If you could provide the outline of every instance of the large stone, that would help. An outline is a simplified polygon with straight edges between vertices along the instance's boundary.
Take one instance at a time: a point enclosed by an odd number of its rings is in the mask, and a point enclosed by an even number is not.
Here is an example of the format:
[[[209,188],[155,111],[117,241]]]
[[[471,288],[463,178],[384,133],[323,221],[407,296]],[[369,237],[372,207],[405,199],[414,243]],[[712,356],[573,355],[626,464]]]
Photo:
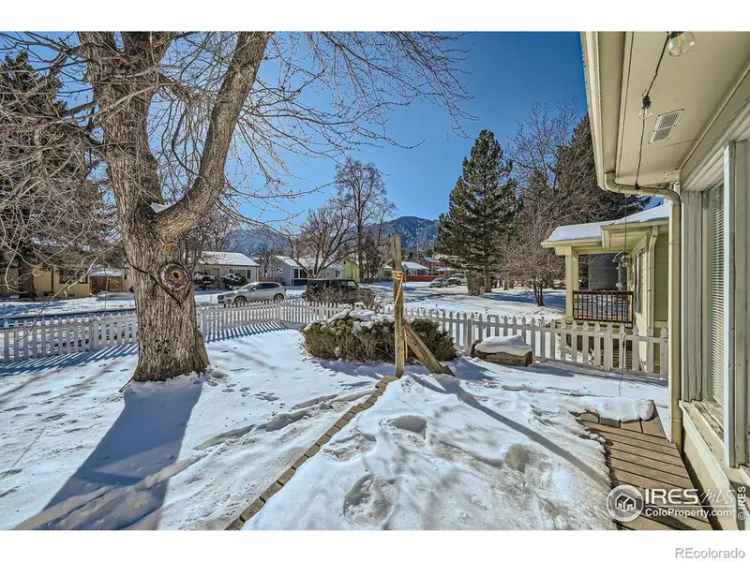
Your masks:
[[[480,342],[474,342],[471,351],[471,356],[493,363],[505,365],[520,366],[527,366],[532,364],[534,360],[532,351],[528,351],[522,354],[514,354],[503,352],[497,352],[487,353],[477,349],[477,344]]]

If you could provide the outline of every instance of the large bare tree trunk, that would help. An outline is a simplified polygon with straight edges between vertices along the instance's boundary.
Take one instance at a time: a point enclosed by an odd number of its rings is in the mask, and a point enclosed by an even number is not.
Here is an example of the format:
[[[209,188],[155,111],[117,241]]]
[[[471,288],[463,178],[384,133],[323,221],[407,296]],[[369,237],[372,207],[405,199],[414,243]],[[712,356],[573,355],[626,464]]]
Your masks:
[[[147,126],[149,109],[161,77],[159,64],[171,41],[169,33],[135,33],[123,35],[125,43],[119,50],[110,33],[81,33],[82,43],[88,52],[90,78],[98,105],[103,108],[104,151],[108,167],[108,174],[116,200],[124,249],[133,272],[139,335],[139,359],[133,380],[165,380],[179,375],[205,370],[209,364],[206,349],[196,321],[196,311],[191,278],[186,267],[179,261],[178,242],[212,207],[224,187],[224,166],[239,112],[247,97],[261,61],[268,38],[267,34],[239,33],[236,48],[212,111],[197,178],[181,199],[171,207],[163,210],[153,205],[164,203],[158,165],[151,151]],[[130,79],[125,81],[118,78],[129,74]]]
[[[134,380],[164,380],[176,375],[204,371],[208,365],[208,359],[202,335],[198,329],[195,303],[191,282],[182,293],[173,291],[157,278],[152,271],[133,269],[133,287],[136,303],[139,336],[139,358],[134,376]],[[168,260],[169,255],[165,254],[160,258],[155,256],[155,262]]]

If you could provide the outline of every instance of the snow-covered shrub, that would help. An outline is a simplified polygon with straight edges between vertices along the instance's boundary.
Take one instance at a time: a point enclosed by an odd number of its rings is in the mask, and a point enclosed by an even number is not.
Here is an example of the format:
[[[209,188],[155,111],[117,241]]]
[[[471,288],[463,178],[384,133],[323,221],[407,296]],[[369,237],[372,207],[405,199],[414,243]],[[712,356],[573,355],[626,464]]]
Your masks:
[[[311,323],[304,330],[305,347],[314,356],[326,359],[341,359],[360,362],[377,361],[390,361],[394,359],[394,338],[393,317],[364,309],[354,309],[340,313],[328,320]],[[456,352],[452,338],[440,329],[439,324],[429,319],[416,319],[410,322],[412,327],[439,361],[455,359]]]

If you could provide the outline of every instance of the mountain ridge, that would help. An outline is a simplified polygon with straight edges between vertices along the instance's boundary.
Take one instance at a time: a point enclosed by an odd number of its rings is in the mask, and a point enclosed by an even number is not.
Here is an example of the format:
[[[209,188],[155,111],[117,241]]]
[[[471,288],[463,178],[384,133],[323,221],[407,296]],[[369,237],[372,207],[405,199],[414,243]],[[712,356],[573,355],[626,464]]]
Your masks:
[[[437,230],[438,220],[419,217],[412,215],[404,215],[382,223],[385,236],[400,235],[404,251],[425,251],[434,247],[437,237]],[[231,234],[225,248],[228,251],[236,251],[252,256],[267,250],[271,250],[280,253],[289,253],[289,244],[287,238],[269,227],[261,226],[253,227],[240,227]],[[379,225],[372,225],[370,229],[375,229]]]

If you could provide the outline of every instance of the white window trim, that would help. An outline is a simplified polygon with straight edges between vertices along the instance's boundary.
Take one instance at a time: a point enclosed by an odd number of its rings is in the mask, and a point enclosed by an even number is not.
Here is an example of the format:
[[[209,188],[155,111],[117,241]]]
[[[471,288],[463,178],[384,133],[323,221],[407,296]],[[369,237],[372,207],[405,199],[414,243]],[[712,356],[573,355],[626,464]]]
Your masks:
[[[748,324],[750,320],[747,277],[750,273],[747,256],[750,240],[747,219],[750,206],[750,141],[730,142],[724,153],[725,170],[725,184],[724,188],[725,208],[725,288],[726,313],[725,326],[725,338],[727,345],[724,368],[726,378],[724,396],[727,406],[724,410],[725,444],[725,459],[728,465],[733,467],[748,463],[748,348],[750,341],[748,334]]]

